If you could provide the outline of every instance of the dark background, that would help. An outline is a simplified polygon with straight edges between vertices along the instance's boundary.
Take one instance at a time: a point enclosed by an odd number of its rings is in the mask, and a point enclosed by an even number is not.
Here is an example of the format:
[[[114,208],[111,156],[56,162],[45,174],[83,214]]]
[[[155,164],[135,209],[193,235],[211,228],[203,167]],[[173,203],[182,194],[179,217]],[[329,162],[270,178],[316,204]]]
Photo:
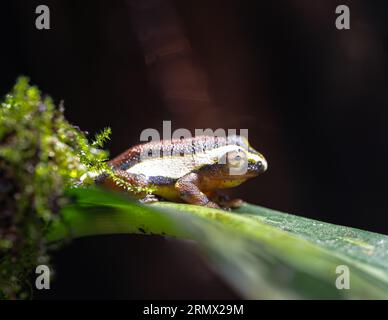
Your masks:
[[[1,3],[0,36],[0,95],[8,93],[18,75],[26,75],[57,102],[64,99],[67,118],[91,134],[108,125],[114,133],[108,147],[113,157],[139,141],[140,132],[146,128],[162,129],[162,120],[171,120],[173,129],[182,128],[248,128],[250,143],[267,157],[270,169],[262,176],[246,183],[231,193],[248,201],[272,208],[320,220],[388,234],[387,170],[388,104],[387,80],[388,45],[388,6],[385,1],[286,0],[282,1],[193,0],[175,1],[150,0],[138,1],[113,0],[105,1],[31,1],[14,0]],[[233,298],[238,296],[213,273],[192,243],[158,237],[129,235],[78,239],[52,255],[57,277],[49,292],[36,292],[36,298]],[[335,29],[335,7],[341,4],[349,4],[351,15],[351,30]],[[47,4],[51,11],[51,30],[35,29],[35,7],[40,4]]]

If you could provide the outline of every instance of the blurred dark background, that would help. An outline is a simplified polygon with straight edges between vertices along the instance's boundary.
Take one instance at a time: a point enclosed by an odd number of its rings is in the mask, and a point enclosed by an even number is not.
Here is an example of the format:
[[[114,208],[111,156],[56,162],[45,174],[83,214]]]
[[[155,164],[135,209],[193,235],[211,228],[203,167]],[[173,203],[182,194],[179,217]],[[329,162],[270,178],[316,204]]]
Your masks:
[[[178,1],[156,0],[131,1],[125,0],[95,1],[58,0],[32,1],[2,1],[0,25],[0,95],[8,93],[18,75],[26,75],[57,102],[64,99],[67,118],[91,134],[108,125],[114,132],[108,147],[113,157],[139,141],[140,132],[146,128],[162,129],[162,120],[171,120],[173,128],[225,128],[248,129],[250,143],[267,157],[270,166],[267,173],[233,190],[233,194],[253,203],[315,219],[388,234],[387,169],[388,105],[388,3],[384,1],[287,0],[281,1],[193,0]],[[128,235],[100,237],[76,240],[52,255],[57,277],[51,290],[34,294],[39,298],[231,298],[239,297],[208,266],[193,243],[157,237]],[[51,30],[35,29],[35,7],[40,4],[48,5],[51,11]],[[337,30],[335,26],[335,7],[342,4],[350,6],[350,30]]]

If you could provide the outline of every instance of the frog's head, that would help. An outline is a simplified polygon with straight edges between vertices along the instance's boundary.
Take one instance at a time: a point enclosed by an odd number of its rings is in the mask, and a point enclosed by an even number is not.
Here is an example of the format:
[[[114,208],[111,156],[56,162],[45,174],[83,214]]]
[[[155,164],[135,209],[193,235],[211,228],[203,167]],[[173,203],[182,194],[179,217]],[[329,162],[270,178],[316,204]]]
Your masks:
[[[227,139],[227,144],[218,149],[218,158],[217,162],[220,169],[218,178],[234,180],[245,180],[257,176],[267,170],[267,162],[263,155],[251,147],[246,139],[240,136],[233,136]]]
[[[240,146],[236,146],[236,147],[229,151],[225,153],[224,157],[225,159],[225,168],[227,171],[229,176],[234,177],[238,179],[242,177],[249,178],[254,177],[262,173],[267,170],[268,165],[266,160],[263,155],[258,152],[250,147],[246,149]]]

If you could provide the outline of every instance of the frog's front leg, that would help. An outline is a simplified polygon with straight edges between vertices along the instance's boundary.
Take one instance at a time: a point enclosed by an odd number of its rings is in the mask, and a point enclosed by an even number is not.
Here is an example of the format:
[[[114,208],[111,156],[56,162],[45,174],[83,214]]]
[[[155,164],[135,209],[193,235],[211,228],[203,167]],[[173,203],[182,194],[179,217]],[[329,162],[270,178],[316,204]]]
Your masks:
[[[215,202],[210,201],[208,197],[200,190],[200,176],[196,173],[190,173],[178,179],[175,185],[176,190],[178,191],[181,199],[190,204],[200,205],[212,208],[220,208]]]

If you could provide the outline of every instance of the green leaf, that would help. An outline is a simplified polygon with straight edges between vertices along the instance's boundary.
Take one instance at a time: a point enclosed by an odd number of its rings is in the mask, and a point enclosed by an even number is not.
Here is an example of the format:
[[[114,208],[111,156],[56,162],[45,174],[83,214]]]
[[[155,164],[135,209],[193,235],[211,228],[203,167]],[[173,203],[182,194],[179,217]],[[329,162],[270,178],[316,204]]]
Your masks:
[[[76,200],[63,209],[64,222],[55,222],[48,237],[51,242],[67,237],[69,229],[73,237],[102,234],[131,233],[164,235],[195,240],[212,267],[245,298],[260,299],[286,298],[291,299],[307,298],[328,299],[388,299],[388,237],[374,233],[316,221],[252,205],[245,205],[235,212],[230,212],[183,204],[167,203],[159,203],[151,205],[142,205],[124,196],[97,189],[73,189],[68,193]],[[341,275],[336,273],[336,268],[342,265],[348,266],[350,273],[350,289],[336,289],[336,280]]]

